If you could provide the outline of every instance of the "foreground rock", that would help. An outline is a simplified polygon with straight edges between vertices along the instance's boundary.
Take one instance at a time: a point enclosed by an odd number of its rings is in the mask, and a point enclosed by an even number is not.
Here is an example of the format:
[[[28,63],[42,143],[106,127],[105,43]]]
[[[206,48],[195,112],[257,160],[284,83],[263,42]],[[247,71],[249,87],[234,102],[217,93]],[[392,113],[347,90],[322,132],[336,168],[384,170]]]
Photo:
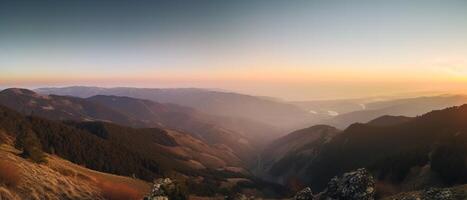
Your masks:
[[[375,195],[375,182],[373,177],[366,169],[362,168],[355,171],[344,174],[341,178],[335,177],[329,182],[326,190],[322,196],[328,199],[336,199],[359,200],[373,200]]]
[[[174,199],[181,200],[186,199],[186,194],[180,188],[176,183],[169,178],[165,178],[163,179],[159,179],[155,180],[150,194],[143,199],[146,200],[165,200]]]
[[[467,199],[467,185],[462,185],[457,187],[449,188],[429,188],[421,191],[417,191],[413,192],[399,194],[391,197],[386,198],[383,200],[454,200],[463,199],[461,200]]]
[[[341,177],[334,177],[328,184],[326,189],[321,193],[314,196],[310,188],[306,188],[303,190],[297,193],[294,199],[297,200],[343,200],[341,199],[350,200],[373,200],[375,196],[375,182],[373,177],[366,169],[362,168],[352,172],[346,173]]]
[[[307,187],[306,188],[297,193],[294,198],[296,200],[313,200],[314,198],[311,188]]]
[[[423,196],[425,199],[429,199],[446,200],[453,200],[455,199],[454,195],[452,191],[448,189],[430,188],[426,190],[425,190],[423,194]]]

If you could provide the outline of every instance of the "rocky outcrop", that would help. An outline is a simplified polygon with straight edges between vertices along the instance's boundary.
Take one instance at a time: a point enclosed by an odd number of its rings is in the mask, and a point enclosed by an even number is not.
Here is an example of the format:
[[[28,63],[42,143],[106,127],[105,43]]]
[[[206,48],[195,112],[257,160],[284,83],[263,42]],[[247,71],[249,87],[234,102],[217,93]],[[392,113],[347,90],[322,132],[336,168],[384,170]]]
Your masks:
[[[174,185],[173,181],[169,178],[164,178],[166,179],[159,179],[155,180],[150,194],[143,199],[145,200],[169,200],[169,192],[168,190]]]
[[[321,193],[313,196],[311,189],[307,188],[297,193],[294,199],[297,200],[343,200],[341,199],[350,200],[373,200],[375,195],[375,182],[373,177],[366,169],[362,168],[355,171],[347,173],[340,177],[334,177],[328,184],[326,189]]]
[[[374,199],[375,193],[375,183],[374,179],[370,173],[366,169],[362,168],[352,172],[346,173],[340,178],[334,177],[328,184],[326,191],[322,195],[328,198],[333,199],[361,200],[370,200]]]
[[[294,198],[296,200],[313,200],[314,198],[313,193],[310,187],[307,187],[305,188],[296,194]]]
[[[395,197],[387,198],[390,200],[452,200],[463,199],[467,196],[463,195],[455,194],[451,189],[447,188],[429,188],[419,192],[415,192],[406,194],[402,194],[398,195]]]
[[[454,195],[452,191],[448,189],[432,188],[427,188],[423,193],[423,198],[426,199],[446,200],[453,200],[455,199]]]

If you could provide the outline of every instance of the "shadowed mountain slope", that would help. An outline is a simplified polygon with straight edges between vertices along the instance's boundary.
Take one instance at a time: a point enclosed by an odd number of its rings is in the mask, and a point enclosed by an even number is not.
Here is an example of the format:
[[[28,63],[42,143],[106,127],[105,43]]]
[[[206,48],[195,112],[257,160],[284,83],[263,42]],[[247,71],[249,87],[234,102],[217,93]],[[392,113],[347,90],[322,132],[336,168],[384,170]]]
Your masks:
[[[305,151],[292,151],[288,152],[294,159],[283,159],[273,163],[281,169],[294,168],[298,162],[303,170],[298,176],[290,176],[282,170],[269,170],[269,175],[282,178],[282,182],[293,178],[302,184],[309,185],[318,190],[322,189],[333,176],[362,167],[370,169],[380,181],[385,181],[407,189],[409,184],[411,189],[418,189],[432,185],[439,186],[467,183],[467,105],[431,112],[415,118],[401,118],[385,117],[377,119],[369,124],[354,124],[337,135],[323,145],[318,146],[312,142],[308,143],[311,147],[319,148],[318,153],[302,156]]]
[[[138,99],[126,97],[98,95],[85,99],[109,107],[112,109],[126,114],[132,118],[143,123],[148,127],[159,126],[188,133],[210,144],[216,145],[225,145],[238,153],[238,155],[245,159],[251,159],[251,154],[260,146],[273,138],[277,137],[278,130],[268,125],[241,119],[215,116],[202,113],[190,108],[167,103],[163,104],[147,100]]]
[[[68,160],[76,164],[98,171],[138,178],[148,181],[158,177],[170,177],[182,182],[187,187],[190,194],[203,195],[228,194],[247,188],[265,194],[276,195],[280,191],[287,191],[283,188],[257,179],[242,167],[243,163],[232,150],[221,145],[210,145],[187,134],[176,131],[156,128],[131,128],[105,122],[94,122],[54,121],[31,116],[26,116],[0,105],[0,143],[13,143],[23,132],[27,131],[37,136],[42,150],[49,154]],[[38,185],[38,188],[46,186]]]
[[[154,128],[136,129],[103,122],[68,122],[52,121],[35,117],[25,117],[18,113],[0,105],[0,129],[14,139],[23,131],[30,130],[37,136],[45,152],[50,153],[95,170],[127,176],[135,176],[150,181],[156,177],[174,174],[183,174],[189,176],[203,176],[207,178],[214,177],[210,171],[228,171],[230,167],[241,168],[241,162],[230,149],[211,146],[186,134]]]
[[[190,108],[167,103],[163,104],[147,100],[137,99],[128,97],[108,96],[99,95],[84,99],[68,96],[46,95],[41,95],[29,90],[12,88],[4,90],[0,92],[0,103],[8,107],[16,110],[24,114],[30,114],[56,120],[95,121],[106,121],[128,126],[139,127],[161,127],[176,130],[183,133],[189,134],[198,139],[210,145],[224,146],[224,148],[232,149],[234,153],[247,163],[251,163],[255,157],[254,153],[263,145],[270,140],[264,138],[273,138],[280,132],[272,126],[241,119],[214,116],[202,113]]]
[[[309,164],[309,161],[313,159],[319,152],[321,147],[331,140],[335,136],[340,133],[340,130],[330,126],[324,125],[318,125],[295,131],[276,140],[267,146],[261,155],[260,165],[258,167],[259,175],[267,179],[273,180],[293,187],[291,181],[302,174]]]

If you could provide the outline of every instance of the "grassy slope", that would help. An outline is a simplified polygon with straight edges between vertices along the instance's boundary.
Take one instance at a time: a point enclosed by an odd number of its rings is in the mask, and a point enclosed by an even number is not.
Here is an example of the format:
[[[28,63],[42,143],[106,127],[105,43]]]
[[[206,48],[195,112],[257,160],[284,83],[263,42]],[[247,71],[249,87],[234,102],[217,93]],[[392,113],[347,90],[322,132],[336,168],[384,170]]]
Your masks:
[[[147,193],[150,189],[150,184],[141,180],[94,171],[72,163],[55,156],[47,155],[48,164],[35,164],[18,156],[18,151],[8,145],[4,144],[0,146],[0,160],[5,161],[15,166],[20,174],[18,183],[13,186],[6,186],[0,183],[0,195],[10,193],[10,195],[19,199],[104,199],[105,195],[109,200],[108,188],[115,189],[119,189],[120,191],[132,193],[133,196],[140,196]],[[122,197],[126,194],[120,194]]]

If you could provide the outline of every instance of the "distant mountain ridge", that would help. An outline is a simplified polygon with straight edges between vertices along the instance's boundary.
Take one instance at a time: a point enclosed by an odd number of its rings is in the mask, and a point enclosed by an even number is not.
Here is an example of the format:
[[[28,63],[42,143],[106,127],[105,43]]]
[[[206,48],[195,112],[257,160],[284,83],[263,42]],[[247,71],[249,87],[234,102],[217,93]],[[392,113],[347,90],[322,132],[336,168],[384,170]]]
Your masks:
[[[246,120],[239,120],[226,117],[218,117],[205,114],[190,108],[167,103],[163,104],[147,100],[138,99],[127,97],[98,95],[84,99],[70,96],[46,95],[41,95],[30,90],[13,88],[4,90],[0,92],[0,104],[16,110],[24,114],[44,117],[49,119],[58,120],[91,121],[102,121],[111,122],[126,126],[130,126],[139,128],[150,127],[159,127],[171,129],[184,133],[189,134],[211,145],[223,145],[231,149],[247,163],[252,162],[255,157],[254,153],[259,147],[267,142],[263,137],[273,138],[275,134],[279,131],[270,126]]]
[[[163,104],[147,100],[116,96],[97,95],[85,99],[91,102],[106,106],[121,113],[125,113],[132,118],[142,123],[147,127],[159,126],[168,128],[191,134],[196,137],[212,145],[225,145],[237,152],[239,156],[246,160],[251,159],[251,154],[256,151],[257,145],[265,142],[264,137],[275,137],[274,134],[278,134],[274,128],[269,126],[246,120],[237,121],[231,118],[214,116],[198,112],[191,108],[167,103]]]
[[[404,123],[409,121],[413,119],[412,117],[399,116],[395,116],[385,115],[380,117],[379,117],[368,122],[367,125],[383,127],[388,126],[392,126]]]
[[[124,114],[104,106],[75,97],[68,97],[53,95],[41,95],[30,90],[17,88],[11,88],[0,91],[0,105],[4,105],[25,114],[32,115],[30,114],[37,115],[51,119],[58,120],[71,120],[88,121],[93,120],[110,121],[125,125],[142,125]]]
[[[97,95],[108,95],[123,96],[150,100],[162,103],[172,103],[193,108],[209,114],[230,117],[241,118],[259,122],[282,129],[283,131],[287,131],[310,125],[320,119],[320,117],[303,110],[294,105],[284,102],[274,101],[269,98],[259,97],[235,93],[215,91],[203,89],[190,88],[170,89],[146,88],[127,88],[123,87],[119,88],[77,87],[53,88],[39,88],[34,91],[43,94],[50,94],[74,96],[85,98]]]
[[[359,110],[341,114],[333,118],[323,120],[320,123],[326,124],[343,129],[354,123],[366,123],[376,118],[386,115],[398,116],[415,117],[434,110],[442,109],[454,106],[458,106],[467,103],[467,96],[461,95],[441,95],[439,96],[432,96],[412,98],[400,99],[385,101],[378,101],[364,104],[365,108],[364,110]]]

